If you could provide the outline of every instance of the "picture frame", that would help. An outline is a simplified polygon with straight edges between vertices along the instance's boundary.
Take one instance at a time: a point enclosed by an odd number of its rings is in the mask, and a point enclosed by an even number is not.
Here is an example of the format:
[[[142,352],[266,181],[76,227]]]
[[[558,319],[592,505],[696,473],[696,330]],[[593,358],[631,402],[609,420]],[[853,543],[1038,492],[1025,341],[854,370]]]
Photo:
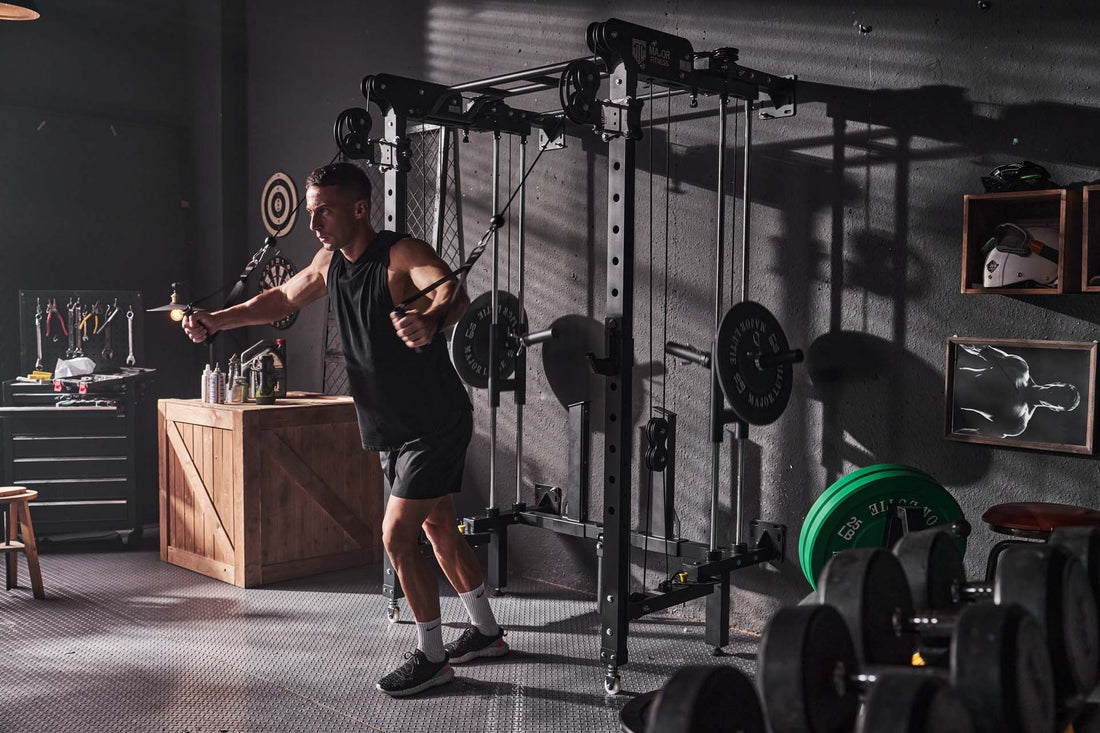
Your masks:
[[[945,437],[953,440],[1041,450],[1085,454],[1094,453],[1094,430],[1097,342],[1084,342],[956,337],[947,339],[945,387]]]

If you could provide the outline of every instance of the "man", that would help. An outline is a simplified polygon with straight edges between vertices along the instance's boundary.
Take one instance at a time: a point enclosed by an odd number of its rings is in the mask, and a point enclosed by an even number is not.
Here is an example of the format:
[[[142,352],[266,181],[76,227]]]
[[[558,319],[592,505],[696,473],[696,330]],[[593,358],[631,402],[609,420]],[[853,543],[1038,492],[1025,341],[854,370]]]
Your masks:
[[[437,333],[458,321],[470,303],[459,283],[451,280],[416,302],[402,316],[393,312],[394,306],[446,275],[450,269],[425,242],[386,230],[375,232],[370,225],[370,183],[364,172],[352,164],[337,163],[314,170],[306,179],[306,210],[321,247],[308,267],[281,286],[264,291],[243,304],[215,312],[198,311],[183,320],[184,331],[197,343],[221,329],[271,323],[328,294],[338,323],[364,449],[378,451],[389,495],[383,522],[383,542],[417,623],[418,643],[400,667],[377,682],[377,689],[394,696],[410,695],[454,679],[450,663],[462,663],[481,656],[502,656],[509,648],[491,610],[477,558],[461,534],[451,493],[460,491],[465,454],[472,432],[472,406]],[[438,563],[466,606],[471,624],[456,641],[442,645],[438,580],[417,547],[421,527],[432,544]]]
[[[1080,391],[1072,384],[1060,382],[1039,385],[1033,380],[1028,363],[1021,357],[988,345],[958,344],[954,397],[953,430],[957,433],[1003,438],[1019,436],[1026,430],[1036,409],[1043,408],[1056,412],[1072,412],[1080,403]]]

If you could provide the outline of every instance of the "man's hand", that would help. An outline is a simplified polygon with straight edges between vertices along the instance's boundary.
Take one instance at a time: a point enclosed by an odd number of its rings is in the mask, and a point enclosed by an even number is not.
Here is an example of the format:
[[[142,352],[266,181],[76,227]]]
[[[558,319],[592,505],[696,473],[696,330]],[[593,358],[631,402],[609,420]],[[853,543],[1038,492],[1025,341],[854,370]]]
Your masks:
[[[204,310],[196,310],[189,316],[185,316],[181,323],[183,329],[189,338],[196,343],[201,343],[218,331],[213,315],[209,312]]]
[[[406,310],[404,315],[400,316],[394,311],[390,315],[398,337],[402,339],[408,347],[413,348],[424,346],[431,342],[439,330],[439,323],[435,317],[423,314],[415,309]]]

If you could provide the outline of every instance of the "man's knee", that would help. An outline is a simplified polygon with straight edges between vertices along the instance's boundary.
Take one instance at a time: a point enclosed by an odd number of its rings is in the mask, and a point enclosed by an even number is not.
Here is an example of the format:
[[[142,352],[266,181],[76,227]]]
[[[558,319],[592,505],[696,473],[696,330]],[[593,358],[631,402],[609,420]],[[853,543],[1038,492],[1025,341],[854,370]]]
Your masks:
[[[382,532],[382,540],[387,553],[391,558],[405,556],[418,551],[418,536],[419,528],[411,522],[387,518],[383,523]]]
[[[434,547],[447,546],[457,541],[461,538],[457,525],[457,520],[447,521],[435,521],[429,520],[424,523],[423,528],[427,537]]]

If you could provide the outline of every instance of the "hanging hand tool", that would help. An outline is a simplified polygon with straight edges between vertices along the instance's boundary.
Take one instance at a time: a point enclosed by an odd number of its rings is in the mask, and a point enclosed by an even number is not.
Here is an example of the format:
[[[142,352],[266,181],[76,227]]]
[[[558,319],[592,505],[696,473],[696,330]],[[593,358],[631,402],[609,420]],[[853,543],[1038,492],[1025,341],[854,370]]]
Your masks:
[[[88,321],[92,319],[92,335],[97,334],[100,327],[100,319],[101,309],[100,302],[96,301],[91,310],[80,319],[79,327],[81,331],[83,341],[88,341]]]
[[[67,325],[64,329],[68,340],[68,347],[65,353],[65,358],[68,359],[72,358],[75,350],[74,341],[74,309],[75,303],[71,297],[66,307],[68,315]]]
[[[64,319],[58,311],[56,299],[48,299],[46,322],[46,336],[51,338],[55,344],[59,339],[59,335],[55,332],[51,337],[51,321],[55,316],[58,321],[63,335],[68,336],[68,331]]]
[[[130,305],[126,314],[128,321],[128,332],[129,352],[125,362],[129,366],[134,366],[136,362],[133,351],[133,323],[134,313]]]
[[[43,370],[43,359],[42,336],[41,324],[44,311],[41,305],[41,299],[37,297],[36,302],[35,321],[36,337],[37,357],[34,368],[36,372]]]
[[[114,354],[111,333],[111,322],[120,310],[116,298],[113,309],[108,305],[105,312],[105,318],[99,329],[104,335],[104,346],[101,352],[101,356],[108,361],[113,360]]]
[[[73,315],[69,323],[70,333],[70,337],[73,342],[73,357],[83,357],[81,327],[83,309],[80,303],[79,297],[77,297],[71,312]]]

